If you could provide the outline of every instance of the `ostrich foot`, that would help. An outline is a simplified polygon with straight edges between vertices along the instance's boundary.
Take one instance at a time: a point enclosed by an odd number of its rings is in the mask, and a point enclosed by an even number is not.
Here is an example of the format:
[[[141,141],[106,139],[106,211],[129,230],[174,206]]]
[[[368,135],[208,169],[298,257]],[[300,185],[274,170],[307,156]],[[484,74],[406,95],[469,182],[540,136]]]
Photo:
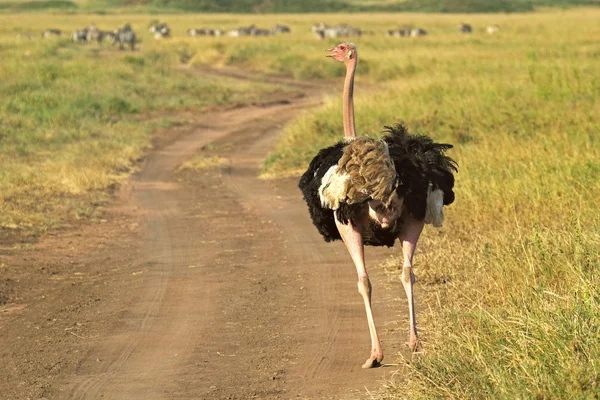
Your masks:
[[[417,336],[412,337],[412,335],[409,340],[409,348],[410,348],[412,352],[416,352],[420,350],[421,350],[421,343]]]
[[[381,367],[381,362],[383,359],[383,354],[379,354],[381,355],[371,355],[371,356],[362,366],[363,369],[365,369]]]

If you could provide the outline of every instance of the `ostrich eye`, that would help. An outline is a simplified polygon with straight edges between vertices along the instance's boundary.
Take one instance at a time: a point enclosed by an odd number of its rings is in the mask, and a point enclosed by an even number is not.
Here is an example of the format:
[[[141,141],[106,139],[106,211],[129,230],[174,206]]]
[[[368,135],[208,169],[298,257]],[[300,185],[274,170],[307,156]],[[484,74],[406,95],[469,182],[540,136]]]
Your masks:
[[[341,51],[342,50],[345,50],[345,47],[344,46],[340,46]]]

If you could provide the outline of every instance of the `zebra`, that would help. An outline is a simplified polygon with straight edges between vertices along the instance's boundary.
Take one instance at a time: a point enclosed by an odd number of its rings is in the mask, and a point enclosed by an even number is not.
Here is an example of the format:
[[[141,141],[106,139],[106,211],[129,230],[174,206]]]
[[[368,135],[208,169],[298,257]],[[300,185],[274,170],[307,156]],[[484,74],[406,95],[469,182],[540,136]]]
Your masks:
[[[85,29],[75,30],[72,34],[72,41],[75,43],[85,43],[87,40],[88,28],[83,28]]]
[[[318,24],[314,24],[311,28],[311,31],[315,34],[316,34],[320,31],[322,31],[328,28],[329,28],[329,26],[323,23],[316,23]]]
[[[472,26],[469,24],[464,23],[460,23],[459,26],[459,31],[462,33],[472,33]]]
[[[315,25],[311,28],[312,32],[320,39],[340,37],[356,36],[360,37],[363,33],[361,29],[357,28],[344,24],[339,24],[333,27],[330,27],[322,23]]]
[[[218,29],[204,28],[192,28],[187,30],[188,37],[189,36],[222,36],[222,30]]]
[[[408,27],[404,27],[402,28],[395,29],[389,30],[387,31],[387,35],[391,37],[401,37],[410,36],[411,34],[412,29]]]
[[[149,29],[150,32],[154,33],[154,38],[157,39],[165,38],[170,37],[171,31],[169,27],[166,23],[162,23],[160,24],[156,24],[151,26]]]
[[[253,24],[247,27],[239,27],[236,29],[231,30],[227,32],[227,36],[233,37],[248,36],[255,35],[256,30],[257,31],[263,31],[255,27],[257,26]]]
[[[279,33],[290,33],[291,31],[291,30],[288,26],[277,24],[271,28],[271,32],[274,34]]]
[[[410,30],[410,36],[413,37],[417,37],[424,36],[428,35],[428,32],[425,30],[421,28],[414,28]]]
[[[269,36],[273,35],[273,32],[270,30],[258,28],[255,28],[251,30],[251,35],[254,36]]]
[[[134,50],[135,46],[136,39],[136,35],[129,24],[126,24],[123,28],[114,30],[115,37],[113,40],[113,46],[118,40],[120,50],[124,50],[125,44],[129,44],[132,52]]]
[[[189,36],[200,36],[209,35],[209,29],[199,28],[201,29],[191,28],[187,30],[188,37]]]
[[[86,38],[86,40],[89,44],[89,42],[96,41],[100,42],[99,38],[100,34],[98,28],[95,24],[92,23],[87,29]]]

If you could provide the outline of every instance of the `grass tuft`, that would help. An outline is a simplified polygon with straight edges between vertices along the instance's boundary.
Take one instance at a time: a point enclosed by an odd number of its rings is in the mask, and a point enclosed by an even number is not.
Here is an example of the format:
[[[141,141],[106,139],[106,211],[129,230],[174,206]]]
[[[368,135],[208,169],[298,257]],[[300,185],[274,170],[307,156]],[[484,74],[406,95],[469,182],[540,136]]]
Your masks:
[[[227,161],[225,158],[216,156],[198,156],[181,164],[181,166],[177,169],[182,170],[190,170],[207,169],[221,166],[225,165]]]

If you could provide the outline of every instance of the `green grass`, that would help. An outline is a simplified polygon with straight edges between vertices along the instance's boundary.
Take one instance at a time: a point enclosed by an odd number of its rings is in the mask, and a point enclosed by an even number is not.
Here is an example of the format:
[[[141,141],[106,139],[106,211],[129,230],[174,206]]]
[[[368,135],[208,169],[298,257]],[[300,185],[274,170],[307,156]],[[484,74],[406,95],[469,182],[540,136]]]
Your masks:
[[[24,234],[35,234],[59,226],[69,220],[95,217],[117,183],[130,174],[149,146],[152,135],[167,120],[184,111],[201,111],[209,107],[256,102],[269,91],[281,90],[272,86],[192,74],[176,69],[181,63],[183,51],[180,47],[158,46],[130,53],[105,45],[90,44],[85,46],[73,44],[67,39],[43,40],[37,35],[31,40],[15,39],[14,32],[23,32],[29,21],[25,19],[18,22],[4,20],[0,37],[0,197],[0,227]],[[65,28],[58,18],[49,16],[53,27]],[[84,26],[83,21],[69,23]]]
[[[597,201],[600,196],[600,48],[593,37],[600,36],[599,11],[537,14],[534,21],[515,15],[498,22],[503,28],[499,35],[433,35],[421,41],[388,41],[382,38],[361,39],[359,46],[359,71],[366,61],[369,70],[358,78],[355,95],[358,134],[379,136],[383,125],[404,119],[412,131],[426,133],[439,141],[456,145],[450,153],[459,163],[456,186],[456,202],[447,208],[445,228],[424,230],[416,260],[418,319],[425,351],[411,359],[406,373],[387,383],[381,398],[456,399],[596,399],[600,397],[600,220]],[[342,139],[341,97],[342,79],[338,78],[340,94],[333,96],[321,109],[307,113],[288,126],[278,146],[264,163],[266,175],[298,174],[320,148]],[[401,287],[396,266],[403,264],[399,257],[387,262],[391,278]],[[447,17],[434,16],[427,22],[441,31]],[[408,316],[400,312],[399,328],[408,331]],[[343,66],[325,58],[320,63],[332,63],[343,72]]]

